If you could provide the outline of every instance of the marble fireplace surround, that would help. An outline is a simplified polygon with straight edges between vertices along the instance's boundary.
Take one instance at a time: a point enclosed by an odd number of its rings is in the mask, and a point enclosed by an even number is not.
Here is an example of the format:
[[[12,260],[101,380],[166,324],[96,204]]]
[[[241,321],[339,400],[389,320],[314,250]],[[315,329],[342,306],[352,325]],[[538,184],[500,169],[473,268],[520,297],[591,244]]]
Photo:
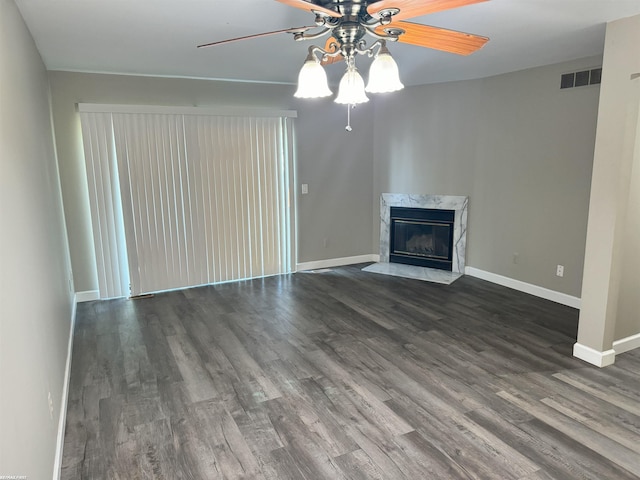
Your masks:
[[[467,196],[413,194],[382,193],[380,200],[380,263],[389,263],[390,237],[390,207],[401,207],[451,210],[455,211],[453,244],[452,273],[464,274],[465,264],[467,223],[468,200]]]

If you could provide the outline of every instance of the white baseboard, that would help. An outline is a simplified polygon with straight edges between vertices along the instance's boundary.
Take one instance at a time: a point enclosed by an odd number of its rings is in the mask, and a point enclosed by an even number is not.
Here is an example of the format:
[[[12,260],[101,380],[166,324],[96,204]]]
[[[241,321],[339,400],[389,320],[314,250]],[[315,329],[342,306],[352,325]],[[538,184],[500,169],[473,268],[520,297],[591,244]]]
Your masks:
[[[296,267],[296,271],[313,270],[317,269],[334,267],[353,264],[379,261],[379,255],[373,254],[367,254],[365,255],[337,258],[315,261],[298,263]]]
[[[636,348],[640,348],[640,334],[636,334],[613,342],[613,349],[616,355],[627,352]]]
[[[616,351],[612,349],[601,352],[592,348],[575,342],[573,352],[573,356],[598,367],[605,367],[614,363],[615,359]]]
[[[100,298],[99,290],[90,290],[92,291],[88,291],[76,292],[76,302],[79,303],[97,300],[101,299]]]
[[[57,439],[55,457],[53,476],[53,480],[59,480],[61,476],[62,459],[64,443],[64,439],[68,401],[70,376],[73,344],[73,338],[75,327],[77,307],[77,294],[75,294],[72,309],[71,321],[69,335],[63,385],[60,409]]]
[[[485,271],[472,267],[465,267],[465,274],[520,291],[561,304],[578,309],[581,307],[581,299],[576,297],[535,285],[524,282],[500,275]]]

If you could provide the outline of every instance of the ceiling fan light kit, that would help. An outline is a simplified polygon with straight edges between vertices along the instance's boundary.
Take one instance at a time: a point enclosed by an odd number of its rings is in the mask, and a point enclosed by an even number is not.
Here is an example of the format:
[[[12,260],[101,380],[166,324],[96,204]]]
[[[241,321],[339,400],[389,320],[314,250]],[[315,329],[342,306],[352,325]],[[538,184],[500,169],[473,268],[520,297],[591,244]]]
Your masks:
[[[299,73],[297,89],[294,96],[298,98],[318,98],[330,96],[333,92],[328,88],[327,76],[322,66],[345,60],[347,69],[340,82],[336,103],[349,105],[349,110],[355,105],[369,101],[366,93],[387,93],[397,91],[405,87],[400,80],[398,67],[386,46],[387,41],[404,43],[461,55],[468,55],[478,50],[489,40],[485,37],[404,21],[408,19],[459,7],[483,2],[488,0],[276,0],[286,5],[305,10],[315,15],[314,26],[297,27],[204,44],[198,47],[218,45],[235,41],[281,33],[291,33],[296,41],[313,40],[331,34],[324,47],[311,46],[304,64]],[[367,87],[355,66],[355,58],[358,54],[375,58],[370,68]],[[367,44],[366,36],[376,39],[371,45]],[[349,123],[346,130],[351,131]]]
[[[370,47],[365,49],[362,41],[360,47],[352,48],[346,58],[347,70],[340,82],[338,94],[335,103],[355,105],[369,101],[365,91],[371,93],[386,93],[395,91],[405,88],[399,78],[399,71],[396,63],[391,56],[384,40],[378,40]],[[294,96],[301,98],[317,98],[327,96],[331,94],[327,84],[327,76],[315,54],[320,53],[324,59],[333,56],[344,55],[341,50],[336,49],[331,52],[316,46],[312,46],[298,77],[298,88]],[[368,85],[365,90],[364,81],[355,66],[355,54],[374,56],[376,47],[378,51],[370,68]]]

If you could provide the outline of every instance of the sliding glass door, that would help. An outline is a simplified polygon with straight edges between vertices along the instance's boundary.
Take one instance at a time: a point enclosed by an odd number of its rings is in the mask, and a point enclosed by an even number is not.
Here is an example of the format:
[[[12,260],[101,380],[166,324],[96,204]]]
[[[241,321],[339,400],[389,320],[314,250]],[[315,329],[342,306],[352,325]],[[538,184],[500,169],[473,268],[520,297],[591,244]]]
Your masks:
[[[293,264],[293,193],[292,120],[286,116],[236,116],[195,113],[115,112],[81,111],[88,173],[93,210],[99,218],[113,217],[110,212],[122,212],[106,224],[122,227],[125,235],[109,232],[105,240],[104,222],[94,222],[94,236],[98,237],[97,245],[115,245],[107,251],[120,251],[125,238],[127,268],[113,267],[111,263],[122,263],[123,256],[111,256],[102,250],[97,260],[106,263],[97,270],[129,273],[130,295],[290,272]],[[88,172],[103,171],[105,163],[116,180],[104,185],[103,177]],[[96,153],[92,138],[103,137],[113,145]],[[101,297],[122,296],[117,292],[101,284]],[[111,192],[105,200],[104,191]],[[101,127],[105,130],[96,136]]]

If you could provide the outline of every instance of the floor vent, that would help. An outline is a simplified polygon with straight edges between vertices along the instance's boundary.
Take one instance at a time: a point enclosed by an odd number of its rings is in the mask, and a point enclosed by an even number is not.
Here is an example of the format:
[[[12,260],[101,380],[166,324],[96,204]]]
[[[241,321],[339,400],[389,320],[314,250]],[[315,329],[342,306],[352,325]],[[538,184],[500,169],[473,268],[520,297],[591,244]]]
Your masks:
[[[602,68],[598,67],[589,70],[585,70],[561,75],[561,83],[560,88],[564,89],[592,85],[601,83]]]

